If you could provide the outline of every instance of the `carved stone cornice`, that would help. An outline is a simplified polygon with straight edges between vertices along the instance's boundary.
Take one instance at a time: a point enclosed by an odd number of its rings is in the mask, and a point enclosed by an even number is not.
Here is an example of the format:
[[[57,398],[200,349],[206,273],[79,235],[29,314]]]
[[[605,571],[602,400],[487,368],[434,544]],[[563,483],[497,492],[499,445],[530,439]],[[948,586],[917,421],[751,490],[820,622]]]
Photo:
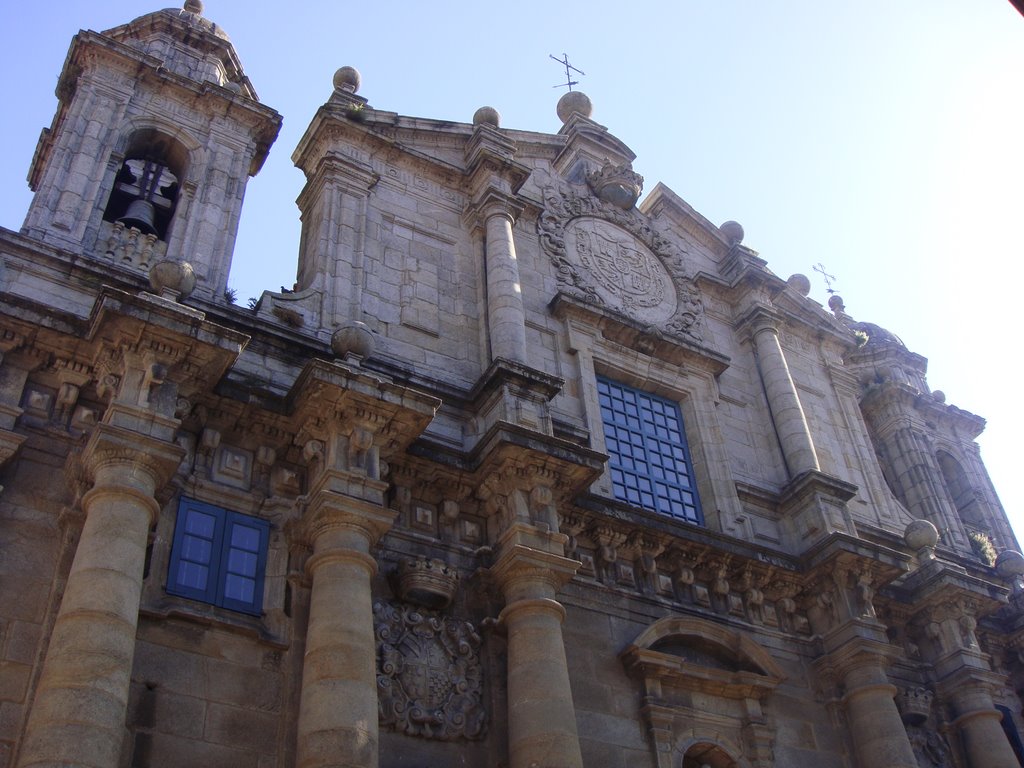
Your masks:
[[[728,356],[701,343],[682,326],[677,327],[670,322],[663,327],[643,323],[573,292],[559,291],[548,305],[554,316],[565,319],[578,318],[590,326],[597,328],[602,337],[626,349],[631,349],[672,364],[700,369],[717,376],[727,369],[731,361]]]
[[[170,418],[175,413],[178,396],[187,398],[210,392],[233,364],[250,339],[247,335],[206,321],[204,313],[148,294],[134,295],[104,287],[94,305],[86,337],[93,346],[92,370],[98,382],[97,391],[118,403],[150,409]]]
[[[326,443],[338,436],[352,436],[359,430],[369,433],[373,445],[379,449],[382,459],[401,452],[418,436],[431,420],[440,404],[439,399],[396,384],[386,379],[350,368],[340,363],[313,359],[307,364],[294,383],[287,397],[296,444],[303,446],[310,440],[319,440]],[[366,437],[355,435],[358,443]]]

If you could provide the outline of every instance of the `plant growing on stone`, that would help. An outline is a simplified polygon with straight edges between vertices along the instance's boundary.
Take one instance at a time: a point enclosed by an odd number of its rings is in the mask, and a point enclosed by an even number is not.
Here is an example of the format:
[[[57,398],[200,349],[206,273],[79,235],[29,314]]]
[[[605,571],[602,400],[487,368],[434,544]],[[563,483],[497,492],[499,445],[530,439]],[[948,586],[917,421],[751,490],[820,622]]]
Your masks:
[[[997,552],[991,539],[986,533],[978,531],[969,531],[968,536],[972,549],[981,561],[990,567],[994,566],[997,556]]]

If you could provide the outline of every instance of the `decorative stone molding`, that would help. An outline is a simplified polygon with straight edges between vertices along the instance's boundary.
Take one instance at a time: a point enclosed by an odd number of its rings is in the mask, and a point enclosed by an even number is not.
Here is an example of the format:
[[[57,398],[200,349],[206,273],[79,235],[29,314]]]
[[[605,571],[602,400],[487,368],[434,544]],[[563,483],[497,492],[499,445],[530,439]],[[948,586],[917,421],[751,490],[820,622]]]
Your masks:
[[[445,741],[478,740],[485,737],[488,717],[482,702],[482,669],[478,653],[482,640],[471,624],[412,607],[379,601],[373,606],[377,647],[377,684],[380,725],[409,735]]]
[[[701,341],[704,310],[699,294],[687,271],[682,248],[656,230],[645,216],[632,207],[627,210],[582,192],[582,188],[549,177],[539,180],[545,205],[536,225],[542,246],[556,269],[558,281],[565,292],[585,302],[598,305],[659,328],[664,332],[695,341]]]
[[[402,600],[432,609],[443,609],[451,603],[459,583],[459,573],[439,559],[432,559],[421,557],[404,559],[399,565],[397,576],[398,584],[398,593]]]
[[[644,180],[642,176],[634,171],[629,163],[617,165],[608,162],[598,171],[588,171],[586,178],[587,184],[593,192],[602,200],[624,210],[629,210],[635,205],[642,192]]]
[[[934,694],[925,687],[914,687],[901,690],[896,699],[904,723],[908,725],[918,725],[927,721],[930,715]]]
[[[946,768],[951,765],[948,746],[945,737],[934,729],[921,725],[908,725],[907,734],[920,768]]]
[[[766,650],[746,635],[698,618],[671,615],[652,624],[619,655],[628,672],[642,683],[642,714],[647,723],[659,768],[680,764],[678,757],[672,759],[673,747],[678,751],[687,738],[703,732],[717,740],[724,737],[734,744],[733,753],[746,752],[757,759],[756,766],[769,765],[774,737],[763,713],[762,704],[784,679],[783,671]],[[707,702],[706,706],[690,706],[692,700]]]

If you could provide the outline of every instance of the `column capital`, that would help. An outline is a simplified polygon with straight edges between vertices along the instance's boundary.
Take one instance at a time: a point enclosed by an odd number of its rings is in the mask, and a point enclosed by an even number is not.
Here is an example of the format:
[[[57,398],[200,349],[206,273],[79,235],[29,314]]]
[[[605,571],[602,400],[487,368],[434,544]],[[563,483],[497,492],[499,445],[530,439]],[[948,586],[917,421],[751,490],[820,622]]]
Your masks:
[[[308,542],[316,552],[338,549],[348,549],[366,553],[391,529],[398,512],[376,503],[340,493],[333,490],[326,489],[318,491],[310,497],[301,523],[297,529],[301,538]],[[383,493],[384,484],[379,482],[381,497]]]
[[[581,565],[579,561],[546,551],[510,542],[500,548],[498,558],[489,572],[505,594],[507,603],[525,599],[553,598],[561,588],[572,579]],[[564,534],[554,534],[563,538]]]
[[[746,308],[744,313],[734,324],[735,329],[749,334],[751,338],[764,331],[770,332],[777,336],[783,321],[782,315],[774,308],[765,304],[758,303]]]
[[[475,195],[465,209],[462,218],[468,223],[478,226],[485,226],[487,221],[495,217],[499,217],[506,220],[510,225],[514,225],[526,207],[512,196],[496,186],[488,186]]]
[[[95,427],[81,454],[71,456],[65,469],[71,483],[78,486],[81,492],[93,492],[103,487],[116,486],[135,495],[150,508],[154,524],[159,508],[156,498],[174,475],[185,453],[181,446],[132,430],[102,422]]]

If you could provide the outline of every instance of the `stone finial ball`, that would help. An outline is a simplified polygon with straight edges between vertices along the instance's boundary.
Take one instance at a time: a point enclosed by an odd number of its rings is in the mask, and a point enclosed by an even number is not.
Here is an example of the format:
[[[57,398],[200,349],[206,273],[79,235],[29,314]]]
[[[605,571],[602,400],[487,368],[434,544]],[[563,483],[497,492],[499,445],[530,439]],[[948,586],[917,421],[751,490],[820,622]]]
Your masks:
[[[931,393],[933,400],[939,403],[946,403],[946,394],[941,390],[935,390]]]
[[[488,106],[483,106],[474,113],[472,121],[474,125],[489,125],[497,128],[500,124],[500,114],[495,108]]]
[[[188,12],[201,15],[204,9],[203,3],[199,0],[185,0],[184,5],[184,10]]]
[[[828,301],[829,308],[834,312],[846,310],[843,299],[838,294],[833,294]]]
[[[336,71],[333,77],[333,84],[336,89],[344,90],[353,93],[357,93],[361,84],[361,76],[358,70],[350,66],[343,66]]]
[[[367,358],[372,354],[375,344],[374,337],[371,330],[365,323],[358,321],[350,321],[336,330],[333,334],[331,340],[331,348],[336,356],[344,358],[350,354],[363,358]]]
[[[589,118],[592,114],[593,110],[593,106],[591,100],[583,92],[577,91],[569,91],[560,98],[557,104],[556,111],[559,118],[563,123],[567,123],[573,113],[578,113],[585,118]]]
[[[149,274],[149,281],[152,288],[158,295],[164,295],[168,293],[180,299],[187,298],[195,288],[197,280],[193,267],[188,262],[171,260],[164,260],[152,265]]]
[[[742,226],[737,222],[729,220],[725,222],[720,226],[720,230],[725,237],[730,246],[741,243],[745,234]]]
[[[904,539],[908,546],[914,551],[918,551],[926,547],[934,547],[938,544],[939,537],[937,529],[930,521],[922,519],[916,519],[907,525],[904,534]]]
[[[810,294],[811,284],[807,276],[799,273],[795,273],[787,279],[788,285],[798,292],[800,295],[807,296]]]
[[[998,573],[1005,578],[1011,578],[1024,575],[1024,554],[1014,550],[1004,550],[997,555],[995,562],[995,567]]]

